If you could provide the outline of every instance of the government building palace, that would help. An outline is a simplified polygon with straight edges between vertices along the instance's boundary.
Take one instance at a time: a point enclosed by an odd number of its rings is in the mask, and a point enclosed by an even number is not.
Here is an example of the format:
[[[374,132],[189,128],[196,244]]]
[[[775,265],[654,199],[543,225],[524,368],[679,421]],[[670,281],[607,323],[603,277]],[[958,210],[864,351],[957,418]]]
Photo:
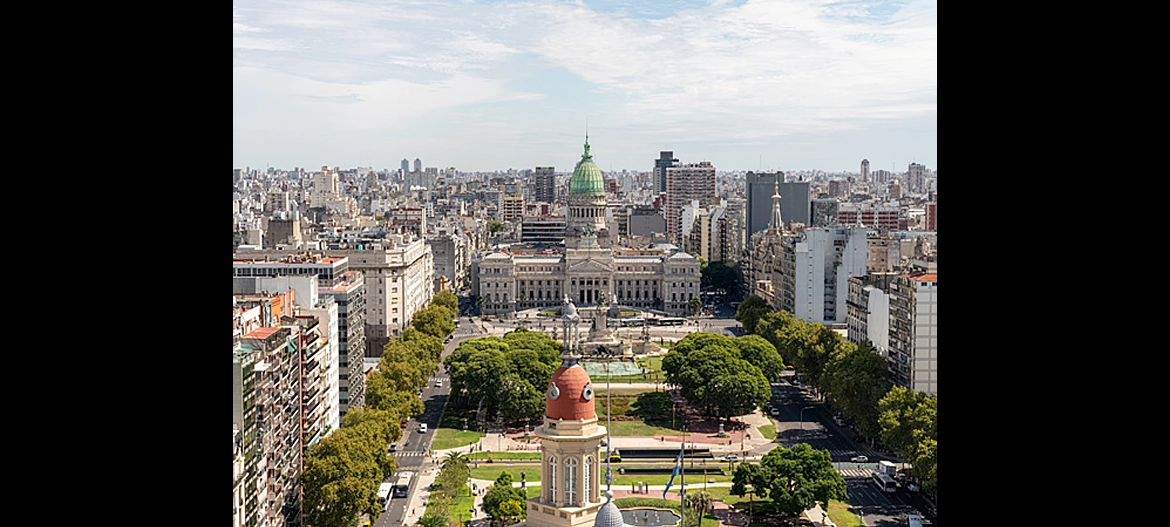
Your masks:
[[[592,159],[587,136],[583,154],[570,179],[564,248],[524,253],[507,249],[488,252],[479,259],[472,286],[472,293],[483,298],[481,306],[483,314],[502,314],[530,308],[559,308],[567,297],[579,307],[605,305],[657,310],[676,315],[688,314],[690,299],[700,294],[700,261],[670,244],[653,244],[639,248],[615,246],[605,222],[607,201],[602,173]]]

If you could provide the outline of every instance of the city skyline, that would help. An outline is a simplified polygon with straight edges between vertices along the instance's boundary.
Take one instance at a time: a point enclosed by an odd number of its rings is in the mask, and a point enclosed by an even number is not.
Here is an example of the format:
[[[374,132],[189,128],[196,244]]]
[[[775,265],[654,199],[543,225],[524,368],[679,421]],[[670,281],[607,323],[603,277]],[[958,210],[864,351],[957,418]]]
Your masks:
[[[912,161],[937,171],[937,2],[782,2],[732,1],[652,3],[614,1],[409,3],[268,1],[240,1],[233,5],[233,161],[235,168],[353,166],[396,169],[402,159],[421,158],[424,166],[472,172],[554,166],[559,173],[572,170],[587,132],[599,169],[651,171],[660,151],[671,151],[683,163],[711,162],[718,170],[819,170],[858,173],[862,159],[869,159],[872,170],[905,171]]]

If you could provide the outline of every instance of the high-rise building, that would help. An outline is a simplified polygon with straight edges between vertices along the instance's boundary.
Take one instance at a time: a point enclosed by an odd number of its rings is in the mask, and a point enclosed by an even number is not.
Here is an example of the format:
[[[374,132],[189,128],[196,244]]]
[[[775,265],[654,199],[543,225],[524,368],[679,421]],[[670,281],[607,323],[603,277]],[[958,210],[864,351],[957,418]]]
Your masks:
[[[890,312],[889,351],[887,358],[892,374],[891,379],[895,384],[929,395],[937,395],[937,273],[916,272],[902,275],[894,279],[890,290],[889,307]]]
[[[866,183],[870,183],[870,164],[868,159],[863,159],[861,163],[860,172],[861,170],[861,180]]]
[[[422,164],[421,159],[417,158],[416,157],[413,164],[414,168],[414,172],[422,172]]]
[[[660,158],[656,159],[652,175],[653,191],[656,194],[667,192],[667,168],[671,167],[678,166],[679,160],[673,157],[673,151],[660,151]]]
[[[410,172],[410,163],[408,159],[404,158],[401,162],[401,171],[403,176]]]
[[[915,163],[910,163],[907,174],[907,184],[905,190],[911,193],[922,194],[926,192],[926,166]]]
[[[838,207],[838,223],[842,225],[861,225],[880,230],[891,231],[900,230],[900,213],[899,208],[891,205],[847,203],[841,203]]]
[[[867,242],[867,231],[864,227],[842,226],[806,228],[783,244],[784,252],[781,263],[781,283],[778,287],[773,281],[773,287],[776,291],[776,303],[773,307],[787,311],[807,322],[844,323],[847,315],[848,277],[853,276],[864,276],[867,272],[868,249]]]
[[[782,197],[781,204],[786,222],[798,222],[805,225],[810,225],[811,198],[810,181],[783,182],[783,172],[769,173],[757,173],[749,171],[746,176],[745,188],[746,206],[745,216],[748,230],[744,233],[747,240],[754,234],[768,228],[772,206],[772,194],[777,190]]]
[[[700,208],[709,208],[715,199],[715,169],[710,162],[703,162],[665,168],[667,175],[667,228],[670,239],[677,245],[682,245],[681,237],[683,229],[681,214],[683,207],[697,199]]]
[[[324,388],[330,400],[325,409],[326,425],[334,429],[340,426],[340,418],[352,407],[364,407],[364,375],[350,375],[349,366],[352,362],[360,367],[365,350],[364,305],[364,284],[361,272],[350,270],[347,258],[316,258],[260,251],[248,251],[233,261],[233,294],[253,294],[267,291],[292,289],[297,292],[297,300],[307,313],[322,316],[328,330],[319,332],[329,340],[329,346],[326,350],[328,364]],[[298,278],[316,278],[315,289],[298,282]],[[336,312],[336,321],[328,318],[330,310]]]

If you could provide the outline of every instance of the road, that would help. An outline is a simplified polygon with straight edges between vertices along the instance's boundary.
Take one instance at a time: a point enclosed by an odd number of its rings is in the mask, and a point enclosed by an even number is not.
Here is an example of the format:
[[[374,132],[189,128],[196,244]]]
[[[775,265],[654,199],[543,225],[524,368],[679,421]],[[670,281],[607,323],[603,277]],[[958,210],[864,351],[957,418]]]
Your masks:
[[[791,382],[794,377],[786,375],[779,383],[773,385],[772,405],[780,412],[776,419],[782,446],[789,448],[798,443],[807,443],[814,448],[828,450],[835,465],[846,481],[850,504],[862,517],[866,526],[905,525],[907,513],[916,513],[924,516],[924,525],[937,525],[927,511],[927,504],[918,494],[910,493],[901,488],[894,494],[884,494],[871,482],[872,471],[881,457],[861,444],[852,442],[853,433],[847,428],[837,427],[823,402],[817,400],[808,390]],[[866,455],[870,460],[866,463],[854,463],[849,460],[858,455]]]
[[[424,413],[408,422],[395,453],[399,467],[398,472],[413,472],[417,473],[431,466],[427,455],[450,395],[450,379],[440,371],[441,372],[430,378],[423,390]],[[417,486],[419,478],[415,475],[412,479],[411,487],[408,497],[390,499],[386,507],[375,523],[373,527],[397,527],[403,524],[403,520],[408,512],[408,503],[412,503],[419,490]],[[445,359],[458,345],[464,339],[483,336],[482,330],[462,317],[460,326],[456,328],[450,341],[445,345],[440,359]],[[421,423],[427,424],[428,430],[425,434],[418,431]],[[442,387],[436,387],[436,381],[442,380]]]

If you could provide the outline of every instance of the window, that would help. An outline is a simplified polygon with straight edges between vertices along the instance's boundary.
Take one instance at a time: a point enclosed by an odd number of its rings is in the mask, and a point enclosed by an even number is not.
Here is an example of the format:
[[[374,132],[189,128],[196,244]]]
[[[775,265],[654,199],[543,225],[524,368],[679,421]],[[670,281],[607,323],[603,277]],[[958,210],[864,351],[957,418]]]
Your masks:
[[[577,505],[577,487],[576,482],[577,470],[577,463],[575,459],[571,458],[565,462],[565,490],[564,499],[566,505]]]
[[[556,475],[557,462],[555,457],[549,457],[549,478],[548,503],[554,503],[556,492],[556,484],[557,480]]]

